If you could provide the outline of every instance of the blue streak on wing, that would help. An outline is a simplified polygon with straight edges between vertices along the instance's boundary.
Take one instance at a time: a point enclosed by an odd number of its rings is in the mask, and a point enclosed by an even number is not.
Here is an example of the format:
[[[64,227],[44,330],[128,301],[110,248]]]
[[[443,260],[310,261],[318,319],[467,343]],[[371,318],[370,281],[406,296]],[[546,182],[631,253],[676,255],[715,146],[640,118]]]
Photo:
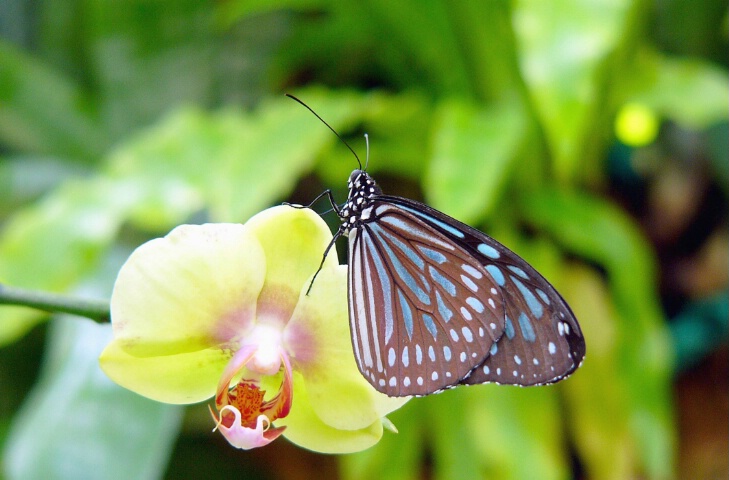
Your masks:
[[[543,314],[543,308],[541,303],[537,299],[531,291],[520,281],[513,276],[510,276],[511,279],[517,287],[532,313],[536,318],[540,318]]]
[[[496,265],[490,264],[485,266],[485,268],[488,272],[494,279],[499,286],[504,286],[505,282],[505,278],[503,274],[499,268]]]
[[[424,286],[426,291],[429,293],[430,293],[431,289],[431,287],[430,283],[423,274],[418,273],[418,276]]]
[[[488,245],[484,243],[482,243],[477,246],[478,251],[490,258],[492,259],[496,259],[500,258],[500,253],[495,248]]]
[[[432,317],[431,316],[427,314],[423,314],[422,316],[424,324],[426,328],[431,334],[435,341],[437,334],[437,330],[434,322]]]
[[[456,287],[449,279],[444,276],[437,270],[433,267],[429,265],[429,272],[432,278],[447,292],[452,296],[456,296]]]
[[[549,298],[545,292],[538,288],[535,289],[536,292],[545,304],[549,305],[550,304],[550,300]]]
[[[394,268],[396,273],[409,289],[415,294],[419,301],[425,305],[430,305],[430,299],[426,292],[421,289],[414,278],[409,272],[396,255],[382,236],[382,228],[376,224],[372,223],[370,227],[372,231],[380,240],[380,244],[384,249],[388,257],[390,263]]]
[[[436,298],[438,311],[440,315],[447,324],[453,316],[453,312],[445,305],[439,291],[436,290]]]
[[[413,326],[413,322],[412,311],[402,291],[398,289],[397,291],[399,299],[400,306],[403,316],[403,320],[405,324],[406,330],[410,339],[412,339]]]
[[[385,319],[385,344],[388,344],[393,332],[393,319],[392,296],[390,278],[380,256],[378,251],[373,247],[371,237],[368,235],[362,237],[366,242],[366,248],[368,249],[369,255],[372,259],[376,269],[378,278],[383,290],[383,295]]]
[[[414,209],[410,207],[398,204],[397,206],[402,209],[407,211],[429,222],[438,226],[444,230],[461,239],[465,238],[464,233],[456,228],[424,212]]]
[[[418,249],[428,258],[433,261],[439,264],[445,263],[447,259],[442,253],[424,246],[418,244]]]
[[[508,316],[505,316],[505,335],[506,333],[508,339],[513,339],[515,335],[515,331],[514,326],[511,320]]]
[[[407,221],[392,214],[384,215],[379,218],[379,223],[383,225],[388,225],[396,229],[406,232],[420,242],[433,245],[448,250],[453,250],[454,246],[453,241],[446,237],[440,239],[440,232],[436,238],[431,231],[422,228],[420,225],[409,219]],[[408,214],[401,210],[398,206],[389,205],[390,209],[396,211],[401,215]],[[411,217],[409,214],[406,218]]]
[[[415,250],[407,245],[402,241],[395,236],[383,229],[382,228],[381,233],[386,237],[403,253],[421,270],[423,270],[425,263],[423,259],[419,256]]]
[[[531,342],[536,342],[536,336],[531,321],[525,313],[521,312],[519,316],[518,321],[522,334],[525,340]]]
[[[522,269],[518,267],[513,265],[509,265],[508,267],[511,271],[515,273],[520,277],[528,281],[529,277]]]

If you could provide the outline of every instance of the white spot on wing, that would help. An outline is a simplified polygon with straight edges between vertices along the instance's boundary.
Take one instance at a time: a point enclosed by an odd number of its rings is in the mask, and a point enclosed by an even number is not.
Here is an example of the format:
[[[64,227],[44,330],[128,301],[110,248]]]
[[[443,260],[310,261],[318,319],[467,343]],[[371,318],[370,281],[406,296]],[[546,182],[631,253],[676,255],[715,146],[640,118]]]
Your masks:
[[[465,275],[461,275],[460,277],[462,281],[471,291],[476,292],[478,291],[478,287],[473,281],[473,280]]]
[[[467,273],[476,279],[481,279],[483,276],[483,274],[475,268],[470,265],[466,264],[462,264],[462,269]]]

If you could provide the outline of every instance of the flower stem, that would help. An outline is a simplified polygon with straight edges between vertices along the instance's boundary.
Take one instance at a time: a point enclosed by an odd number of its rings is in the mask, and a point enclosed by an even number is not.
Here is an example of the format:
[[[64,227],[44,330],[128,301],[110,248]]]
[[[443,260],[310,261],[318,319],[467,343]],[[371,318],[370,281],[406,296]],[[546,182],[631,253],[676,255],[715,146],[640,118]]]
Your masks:
[[[101,323],[110,321],[109,302],[104,300],[82,299],[40,291],[7,286],[0,283],[0,305],[8,305],[25,306],[52,313],[67,313],[86,317]]]

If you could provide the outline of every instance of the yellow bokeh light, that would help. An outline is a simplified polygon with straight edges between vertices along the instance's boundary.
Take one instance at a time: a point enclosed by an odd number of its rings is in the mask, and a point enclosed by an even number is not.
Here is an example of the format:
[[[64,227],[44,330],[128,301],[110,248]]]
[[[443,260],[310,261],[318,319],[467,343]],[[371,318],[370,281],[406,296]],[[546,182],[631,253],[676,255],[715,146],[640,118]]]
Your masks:
[[[659,120],[655,112],[645,105],[636,103],[627,103],[621,107],[616,117],[615,124],[615,132],[618,139],[623,143],[629,146],[635,147],[639,147],[647,145],[653,142],[657,135],[659,127]]]

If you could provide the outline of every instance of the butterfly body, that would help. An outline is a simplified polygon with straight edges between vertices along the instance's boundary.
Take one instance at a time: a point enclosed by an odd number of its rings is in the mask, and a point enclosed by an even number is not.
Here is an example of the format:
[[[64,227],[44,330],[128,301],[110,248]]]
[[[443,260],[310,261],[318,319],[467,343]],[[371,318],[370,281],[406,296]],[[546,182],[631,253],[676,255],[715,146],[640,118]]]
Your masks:
[[[350,176],[348,201],[337,212],[342,222],[338,235],[349,237],[349,315],[355,359],[362,374],[378,390],[390,396],[426,395],[456,386],[491,382],[526,386],[553,383],[566,377],[580,365],[585,353],[585,343],[579,326],[570,308],[549,282],[524,260],[490,237],[424,204],[400,197],[384,195],[372,177],[362,170],[354,170]]]

